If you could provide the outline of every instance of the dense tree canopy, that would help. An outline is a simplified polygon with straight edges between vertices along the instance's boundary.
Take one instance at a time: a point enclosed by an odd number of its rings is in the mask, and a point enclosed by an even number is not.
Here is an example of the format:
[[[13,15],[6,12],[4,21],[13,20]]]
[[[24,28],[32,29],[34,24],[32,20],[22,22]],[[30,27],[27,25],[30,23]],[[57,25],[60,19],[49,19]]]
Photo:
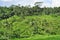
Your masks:
[[[37,6],[37,5],[32,7],[26,6],[19,6],[13,5],[9,7],[0,7],[0,19],[3,19],[8,18],[14,15],[21,16],[26,16],[39,15],[44,15],[42,14],[47,15],[53,14],[56,15],[54,14],[59,15],[60,14],[60,10],[59,12],[60,8],[60,7],[56,7],[52,8],[47,7],[41,8]]]

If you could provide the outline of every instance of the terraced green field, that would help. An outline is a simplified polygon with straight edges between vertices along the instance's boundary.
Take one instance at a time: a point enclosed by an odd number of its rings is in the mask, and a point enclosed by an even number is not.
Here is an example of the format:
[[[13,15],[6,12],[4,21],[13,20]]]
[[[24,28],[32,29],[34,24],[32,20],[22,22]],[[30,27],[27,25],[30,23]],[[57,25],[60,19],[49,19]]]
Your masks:
[[[60,33],[60,16],[55,17],[55,16],[48,15],[36,16],[26,16],[23,18],[15,15],[7,19],[1,20],[0,21],[0,39],[2,39],[6,38],[4,39],[8,38],[6,39],[17,40],[60,40],[60,35],[59,37]]]

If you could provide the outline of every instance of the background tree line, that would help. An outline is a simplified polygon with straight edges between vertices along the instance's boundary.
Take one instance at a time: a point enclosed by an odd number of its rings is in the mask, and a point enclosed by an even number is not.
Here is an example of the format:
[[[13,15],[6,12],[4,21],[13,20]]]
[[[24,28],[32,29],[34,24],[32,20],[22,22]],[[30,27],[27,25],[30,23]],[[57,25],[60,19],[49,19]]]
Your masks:
[[[5,19],[10,17],[14,15],[20,16],[24,17],[22,16],[26,16],[39,15],[52,15],[50,14],[55,15],[59,15],[60,13],[60,7],[56,7],[52,8],[50,7],[46,7],[42,8],[36,5],[32,7],[26,6],[21,6],[17,5],[19,6],[13,5],[9,7],[1,7],[0,5],[0,19]]]

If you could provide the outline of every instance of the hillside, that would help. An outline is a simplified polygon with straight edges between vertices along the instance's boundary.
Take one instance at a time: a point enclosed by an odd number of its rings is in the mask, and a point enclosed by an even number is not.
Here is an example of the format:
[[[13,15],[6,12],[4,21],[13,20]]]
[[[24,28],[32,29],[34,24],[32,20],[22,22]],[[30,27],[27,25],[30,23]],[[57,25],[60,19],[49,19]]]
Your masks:
[[[36,16],[26,16],[23,18],[19,16],[14,15],[14,16],[11,17],[7,19],[1,20],[0,21],[0,36],[1,40],[3,38],[9,38],[7,39],[14,38],[27,38],[38,34],[39,35],[60,35],[60,21],[59,23],[60,19],[60,16],[55,17],[55,16],[48,15]]]

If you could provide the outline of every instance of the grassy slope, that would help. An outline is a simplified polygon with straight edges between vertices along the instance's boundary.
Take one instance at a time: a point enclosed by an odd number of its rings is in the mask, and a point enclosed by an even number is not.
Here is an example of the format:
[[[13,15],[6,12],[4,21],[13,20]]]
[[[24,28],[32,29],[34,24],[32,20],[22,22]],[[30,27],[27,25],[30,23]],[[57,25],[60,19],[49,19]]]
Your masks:
[[[34,25],[39,27],[39,31],[41,34],[44,34],[44,35],[50,35],[51,32],[55,32],[57,35],[60,35],[60,22],[59,21],[60,21],[60,16],[57,17],[53,17],[49,15],[43,15],[43,16],[26,16],[25,19],[22,18],[17,16],[14,16],[8,19],[7,20],[10,25],[10,27],[5,26],[5,22],[6,22],[6,20],[2,20],[2,21],[0,21],[0,31],[3,31],[3,32],[8,32],[9,34],[14,34],[11,32],[16,31],[16,33],[20,34],[20,35],[30,35],[30,36],[34,34],[31,33],[33,32],[33,26],[31,26],[31,22],[32,22],[32,20],[36,22],[36,25]],[[42,40],[48,40],[49,39],[49,40],[52,40],[53,39],[53,40],[57,40],[58,39],[59,40],[60,39],[60,36],[52,36],[52,37],[51,36],[45,36],[43,37],[43,36],[39,36],[38,34],[37,36],[33,36],[31,38],[24,39],[24,40],[40,40],[41,38],[42,37]],[[24,31],[25,30],[26,32],[24,32],[24,33],[20,34],[20,32]],[[49,31],[49,33],[48,32],[46,32],[47,29]],[[44,31],[42,29],[44,29]],[[17,30],[19,30],[18,32]],[[28,32],[27,34],[26,32]],[[23,40],[22,38],[21,40]],[[35,39],[35,38],[37,38]],[[12,22],[13,22],[13,23]],[[12,24],[11,24],[12,23]],[[2,26],[2,27],[1,26]],[[4,28],[5,27],[5,28]],[[31,28],[30,28],[31,27]],[[11,29],[12,28],[12,29]],[[11,30],[10,29],[11,29]],[[16,40],[17,40],[17,39]],[[19,39],[18,40],[19,40]]]
[[[58,35],[49,35],[51,36],[45,35],[36,35],[34,36],[29,37],[31,38],[27,38],[15,39],[10,39],[13,40],[60,40],[60,36]]]
[[[35,21],[37,26],[41,28],[43,28],[44,25],[44,28],[49,29],[52,31],[52,30],[55,31],[58,29],[60,32],[59,28],[60,30],[60,21],[59,23],[60,19],[60,16],[56,17],[49,16],[45,15],[46,16],[28,16],[24,18],[26,19],[19,18],[21,17],[15,16],[13,17],[8,19],[8,22],[11,23],[12,21],[16,21],[12,24],[13,26],[13,28],[18,29],[22,30],[21,31],[25,29],[25,28],[29,28],[31,25],[32,20]],[[4,19],[3,21],[5,21]],[[60,34],[59,32],[56,33],[59,33]]]

